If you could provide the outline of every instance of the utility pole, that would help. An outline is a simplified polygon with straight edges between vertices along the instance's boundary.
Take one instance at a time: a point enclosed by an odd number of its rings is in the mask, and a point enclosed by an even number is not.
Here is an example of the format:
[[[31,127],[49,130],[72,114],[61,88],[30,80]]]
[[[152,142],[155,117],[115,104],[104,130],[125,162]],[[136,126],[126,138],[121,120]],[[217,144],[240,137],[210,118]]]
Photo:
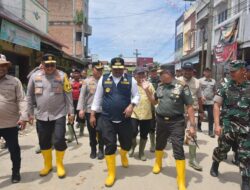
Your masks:
[[[82,40],[81,38],[82,42],[82,61],[85,57],[85,49],[84,42],[85,24],[88,24],[86,23],[85,22],[84,15],[85,1],[86,0],[82,0],[82,18],[83,16],[82,21]]]
[[[213,25],[213,10],[214,0],[210,0],[209,7],[208,25],[207,30],[208,28],[207,32],[208,36],[207,42],[207,46],[206,63],[206,67],[211,69],[212,67],[211,59],[212,51],[212,41]]]
[[[136,57],[136,63],[138,67],[138,58],[140,54],[141,56],[141,53],[139,53],[138,49],[135,49],[135,52],[133,53]]]

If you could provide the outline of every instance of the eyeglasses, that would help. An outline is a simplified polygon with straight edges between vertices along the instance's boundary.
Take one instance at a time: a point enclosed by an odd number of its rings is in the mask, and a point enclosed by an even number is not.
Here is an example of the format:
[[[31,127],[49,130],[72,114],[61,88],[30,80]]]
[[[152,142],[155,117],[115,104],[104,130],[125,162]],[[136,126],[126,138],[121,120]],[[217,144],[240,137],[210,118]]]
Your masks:
[[[45,66],[45,68],[55,67],[55,64],[53,63],[49,63],[51,64],[47,64],[43,65]]]

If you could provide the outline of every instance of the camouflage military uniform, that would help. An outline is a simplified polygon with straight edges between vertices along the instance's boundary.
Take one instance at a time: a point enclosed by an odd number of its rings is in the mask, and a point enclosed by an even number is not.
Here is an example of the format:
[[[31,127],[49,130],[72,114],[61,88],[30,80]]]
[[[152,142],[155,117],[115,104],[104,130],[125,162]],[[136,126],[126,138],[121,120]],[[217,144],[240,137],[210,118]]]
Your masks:
[[[238,86],[233,80],[230,80],[224,84],[222,88],[218,89],[218,93],[215,97],[215,101],[221,99],[221,97],[223,101],[222,106],[221,118],[222,122],[223,130],[222,134],[218,140],[218,147],[214,148],[213,159],[218,162],[219,162],[226,158],[227,153],[236,141],[239,146],[239,155],[240,167],[241,175],[250,177],[250,108],[250,81],[246,81]]]

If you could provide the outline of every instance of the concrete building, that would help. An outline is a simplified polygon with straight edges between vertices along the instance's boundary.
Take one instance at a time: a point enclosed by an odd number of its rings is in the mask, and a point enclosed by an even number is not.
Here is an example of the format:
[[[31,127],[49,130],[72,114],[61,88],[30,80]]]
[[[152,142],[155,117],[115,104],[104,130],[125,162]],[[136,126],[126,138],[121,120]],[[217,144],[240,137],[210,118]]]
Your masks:
[[[59,40],[69,48],[62,48],[67,54],[83,59],[88,57],[88,38],[92,33],[92,29],[88,22],[89,0],[60,0],[60,2],[57,0],[39,0],[41,4],[42,4],[48,9],[49,13],[49,17],[48,19],[49,23],[49,27],[48,31],[55,39]]]
[[[250,17],[250,0],[232,0],[228,1],[222,0],[214,0],[214,15],[213,38],[212,42],[214,49],[214,60],[215,75],[219,78],[224,74],[224,68],[227,68],[227,64],[230,60],[235,59],[242,59],[250,62],[250,21],[249,23]]]
[[[175,64],[175,68],[176,70],[181,68],[181,62],[180,58],[181,59],[183,55],[183,33],[184,19],[184,15],[182,15],[176,20],[175,27],[175,62],[174,60]]]

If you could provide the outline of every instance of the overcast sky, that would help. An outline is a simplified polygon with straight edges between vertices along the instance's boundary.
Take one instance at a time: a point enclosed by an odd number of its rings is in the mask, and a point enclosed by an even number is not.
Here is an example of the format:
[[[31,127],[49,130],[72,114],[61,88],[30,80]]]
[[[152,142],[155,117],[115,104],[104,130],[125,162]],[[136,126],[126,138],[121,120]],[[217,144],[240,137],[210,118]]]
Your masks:
[[[174,60],[174,44],[175,22],[176,20],[189,5],[190,4],[180,0],[90,0],[89,18],[89,22],[93,29],[92,34],[89,39],[89,48],[91,54],[98,54],[100,60],[110,60],[111,58],[121,54],[126,57],[134,57],[133,53],[137,48],[143,57],[154,57],[154,60],[164,63]]]

